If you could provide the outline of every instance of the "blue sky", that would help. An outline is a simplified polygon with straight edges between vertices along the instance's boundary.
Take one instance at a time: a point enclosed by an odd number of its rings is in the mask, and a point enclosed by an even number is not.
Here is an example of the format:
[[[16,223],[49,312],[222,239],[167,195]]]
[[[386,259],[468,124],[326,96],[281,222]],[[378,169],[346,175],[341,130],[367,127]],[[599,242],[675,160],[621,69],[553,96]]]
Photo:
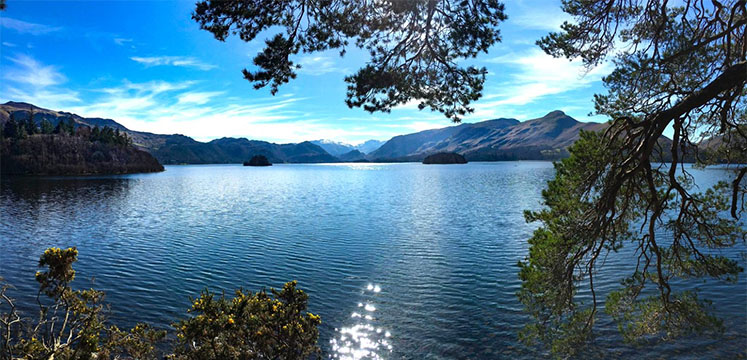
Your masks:
[[[359,108],[349,109],[344,103],[345,89],[344,76],[352,73],[366,61],[361,51],[351,51],[342,59],[335,51],[300,55],[295,60],[302,65],[298,78],[283,86],[275,97],[266,89],[256,90],[241,76],[241,69],[252,66],[251,59],[261,47],[264,38],[247,43],[235,37],[220,43],[191,20],[193,1],[163,1],[49,2],[8,0],[7,10],[0,13],[0,101],[27,101],[42,107],[73,112],[83,116],[112,118],[131,129],[159,133],[180,133],[202,140],[231,136],[280,142],[296,142],[323,138],[355,143],[370,139],[386,140],[395,135],[452,125],[448,119],[429,110],[418,111],[416,103],[404,105],[388,113],[368,113]],[[462,121],[473,122],[500,117],[510,117],[525,120],[542,116],[557,108],[581,121],[605,121],[604,117],[587,117],[593,109],[592,94],[605,92],[600,79],[611,70],[607,64],[586,72],[579,62],[553,58],[542,53],[534,42],[569,18],[561,11],[559,1],[511,1],[505,4],[509,18],[501,27],[504,41],[476,59],[465,60],[471,64],[488,67],[489,73],[482,98],[474,104],[476,111]]]

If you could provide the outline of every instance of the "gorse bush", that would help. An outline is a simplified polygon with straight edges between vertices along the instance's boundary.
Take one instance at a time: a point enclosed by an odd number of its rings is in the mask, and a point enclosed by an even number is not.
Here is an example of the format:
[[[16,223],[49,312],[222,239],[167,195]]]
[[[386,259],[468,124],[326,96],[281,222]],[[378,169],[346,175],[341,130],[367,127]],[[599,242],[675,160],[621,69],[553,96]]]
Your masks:
[[[155,358],[155,343],[164,338],[165,332],[151,329],[144,325],[139,325],[129,333],[122,332],[114,326],[108,325],[104,313],[104,293],[93,289],[83,290],[73,290],[69,284],[75,279],[75,271],[71,266],[77,259],[78,251],[74,248],[63,249],[51,248],[42,253],[38,265],[47,269],[36,273],[36,281],[40,284],[37,296],[39,309],[38,318],[34,319],[24,317],[17,311],[14,301],[6,294],[10,286],[4,285],[0,290],[0,359],[104,359],[128,356],[142,359]]]
[[[195,300],[189,312],[195,316],[176,323],[178,343],[175,352],[175,359],[296,359],[305,358],[319,350],[314,345],[318,337],[318,326],[321,322],[320,317],[305,311],[308,296],[301,290],[296,289],[296,281],[286,283],[281,291],[271,290],[271,295],[263,290],[254,294],[240,290],[236,291],[235,297],[230,299],[222,295],[218,297],[206,290]]]
[[[238,290],[235,297],[230,299],[223,295],[217,296],[205,289],[188,310],[191,316],[174,324],[176,337],[173,349],[167,345],[167,331],[155,329],[146,324],[139,324],[126,332],[110,324],[105,314],[104,293],[93,289],[75,291],[70,285],[75,278],[73,263],[77,261],[78,252],[76,248],[49,248],[41,255],[38,265],[45,269],[36,273],[36,280],[39,284],[38,297],[39,314],[36,318],[27,317],[18,310],[14,301],[8,296],[9,285],[0,286],[0,360],[19,359],[153,359],[165,357],[172,359],[302,359],[319,352],[317,345],[319,316],[306,312],[308,295],[296,288],[296,281],[287,283],[282,290],[260,291],[256,293]]]

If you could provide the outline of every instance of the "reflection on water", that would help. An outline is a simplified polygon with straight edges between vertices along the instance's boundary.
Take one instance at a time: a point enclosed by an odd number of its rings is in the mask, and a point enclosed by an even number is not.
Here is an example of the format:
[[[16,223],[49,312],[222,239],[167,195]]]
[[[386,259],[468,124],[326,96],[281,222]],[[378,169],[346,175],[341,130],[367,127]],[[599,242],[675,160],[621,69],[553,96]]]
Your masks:
[[[457,166],[425,166],[418,164],[279,165],[261,169],[231,165],[167,166],[167,172],[104,177],[62,178],[0,178],[0,276],[15,286],[13,293],[20,307],[35,311],[37,284],[34,277],[40,255],[48,246],[79,247],[76,286],[103,289],[111,306],[110,318],[118,327],[130,327],[144,321],[164,330],[188,313],[189,299],[207,287],[216,292],[279,287],[292,278],[309,294],[309,311],[322,316],[319,335],[321,349],[333,359],[532,359],[546,357],[544,350],[523,345],[516,336],[528,319],[515,293],[520,287],[516,263],[527,255],[527,241],[537,225],[524,222],[523,210],[541,210],[541,191],[554,173],[552,164],[544,162],[507,162],[503,163],[473,163]],[[714,302],[715,314],[724,319],[725,334],[717,338],[693,337],[666,345],[648,346],[643,357],[639,348],[624,343],[614,322],[602,315],[597,325],[600,357],[629,359],[662,358],[686,354],[691,358],[744,357],[747,341],[747,277],[741,276],[736,284],[693,282],[682,290],[699,290]],[[609,258],[596,280],[604,292],[619,287],[620,277],[633,272],[634,247],[625,247]],[[725,177],[723,169],[694,170],[696,183],[704,189]],[[744,244],[724,254],[738,259],[744,268]]]
[[[391,335],[390,331],[386,330],[375,316],[377,295],[382,291],[380,285],[368,284],[367,288],[361,292],[365,302],[359,302],[356,311],[352,312],[350,319],[353,324],[347,327],[335,330],[337,334],[330,342],[332,350],[330,358],[348,360],[371,359],[371,360],[387,358],[393,349],[390,341]]]

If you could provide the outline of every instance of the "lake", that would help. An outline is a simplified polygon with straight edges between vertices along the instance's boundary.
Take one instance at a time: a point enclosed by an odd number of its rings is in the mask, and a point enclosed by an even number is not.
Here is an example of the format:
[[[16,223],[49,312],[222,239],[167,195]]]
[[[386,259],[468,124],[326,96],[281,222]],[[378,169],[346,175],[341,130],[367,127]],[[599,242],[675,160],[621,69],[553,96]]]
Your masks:
[[[203,289],[219,290],[277,288],[294,278],[309,295],[310,310],[322,316],[319,342],[328,358],[462,359],[531,358],[548,355],[545,351],[520,345],[516,333],[528,319],[515,295],[520,286],[516,264],[527,254],[527,242],[537,224],[526,224],[522,211],[541,208],[540,192],[555,172],[550,162],[496,162],[461,165],[382,164],[276,165],[265,169],[230,165],[167,166],[164,173],[82,178],[3,178],[0,189],[0,276],[17,287],[13,293],[23,307],[34,305],[36,284],[33,279],[40,254],[49,246],[79,247],[76,285],[106,290],[113,322],[126,327],[144,321],[166,329],[173,320],[185,316],[190,300]],[[643,349],[624,344],[607,318],[598,322],[599,338],[586,355],[592,357],[656,358],[677,355],[688,358],[744,356],[747,346],[747,283],[743,275],[737,285],[712,282],[687,285],[700,288],[725,318],[726,332],[718,339],[696,337]],[[603,290],[613,288],[632,267],[624,249],[622,256],[609,256],[605,270],[594,279]],[[696,183],[705,187],[726,176],[723,169],[696,170]],[[728,254],[737,258],[744,246]]]

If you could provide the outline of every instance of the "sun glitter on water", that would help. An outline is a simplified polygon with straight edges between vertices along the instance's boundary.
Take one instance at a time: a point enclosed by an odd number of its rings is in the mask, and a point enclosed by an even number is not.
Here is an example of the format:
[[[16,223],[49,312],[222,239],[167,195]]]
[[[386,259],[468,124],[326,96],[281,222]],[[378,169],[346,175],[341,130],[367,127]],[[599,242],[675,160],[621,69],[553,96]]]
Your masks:
[[[365,302],[359,302],[355,311],[351,315],[352,325],[337,330],[338,334],[330,342],[332,349],[332,354],[329,358],[344,360],[356,360],[367,359],[376,360],[385,358],[387,354],[392,352],[392,347],[390,339],[392,334],[380,326],[375,315],[376,310],[375,299],[381,291],[380,285],[368,284],[362,293],[366,299]]]

